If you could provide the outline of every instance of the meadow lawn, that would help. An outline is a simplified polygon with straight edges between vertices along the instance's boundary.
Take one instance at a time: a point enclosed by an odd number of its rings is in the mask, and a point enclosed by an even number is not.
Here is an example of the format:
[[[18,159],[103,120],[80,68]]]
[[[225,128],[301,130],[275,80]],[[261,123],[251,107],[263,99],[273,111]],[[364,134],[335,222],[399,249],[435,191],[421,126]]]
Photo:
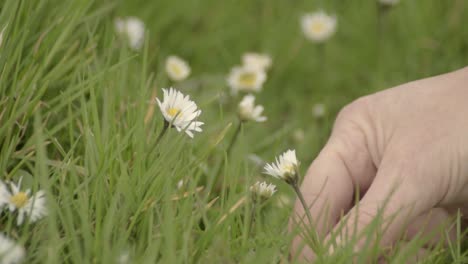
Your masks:
[[[394,6],[383,8],[375,0],[288,1],[208,0],[1,0],[0,5],[0,30],[4,29],[0,52],[0,171],[3,182],[22,182],[22,187],[45,191],[47,216],[17,225],[18,211],[11,212],[4,206],[0,219],[0,226],[4,235],[24,247],[26,263],[297,263],[287,258],[293,233],[288,232],[288,221],[295,199],[294,191],[285,183],[263,173],[263,165],[288,149],[296,149],[302,176],[328,138],[336,114],[343,106],[361,96],[400,84],[465,67],[468,60],[468,2],[464,0],[402,0]],[[233,67],[242,63],[241,58],[245,52],[257,52],[270,55],[272,62],[261,90],[255,93],[256,103],[264,106],[265,122],[239,122],[237,106],[244,93],[233,94],[226,80]],[[170,126],[161,138],[165,120],[155,98],[163,99],[162,88],[173,87],[194,101],[202,112],[197,120],[203,122],[202,132],[195,132],[193,138]],[[420,237],[401,249],[398,244],[390,251],[372,245],[355,254],[350,245],[320,259],[319,263],[348,263],[383,258],[393,263],[403,263],[414,255],[426,239]],[[303,14],[323,10],[337,18],[336,33],[324,42],[315,44],[304,36],[299,23]],[[463,245],[464,233],[457,219],[458,240],[447,247],[440,245],[431,249],[424,263],[468,263],[468,252]],[[145,36],[141,49],[132,49],[125,38],[116,32],[116,18],[138,17],[145,24]],[[189,78],[177,82],[169,78],[165,68],[166,59],[172,55],[181,56],[191,67]],[[264,203],[253,203],[250,188],[257,180],[275,184],[278,191]]]

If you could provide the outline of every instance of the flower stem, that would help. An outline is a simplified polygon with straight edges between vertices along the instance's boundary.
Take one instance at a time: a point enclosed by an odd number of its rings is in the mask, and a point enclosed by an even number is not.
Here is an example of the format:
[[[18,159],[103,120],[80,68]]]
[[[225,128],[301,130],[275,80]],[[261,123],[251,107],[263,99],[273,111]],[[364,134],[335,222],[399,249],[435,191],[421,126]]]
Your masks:
[[[251,237],[253,228],[253,224],[255,220],[256,212],[256,202],[254,201],[251,209],[249,223],[248,230],[247,235],[248,233],[248,237]]]
[[[169,127],[169,123],[166,121],[164,121],[164,126],[162,130],[160,132],[154,144],[154,147],[152,148],[156,148],[157,146],[160,142],[162,138],[166,133]]]
[[[297,181],[291,183],[290,184],[293,188],[304,209],[307,218],[309,223],[309,226],[312,232],[312,249],[319,255],[323,252],[321,248],[321,244],[319,242],[319,236],[317,231],[314,225],[313,224],[312,216],[311,216],[309,208],[298,185]]]
[[[240,121],[238,125],[230,142],[227,148],[226,153],[227,151],[227,156],[229,157],[232,150],[234,144],[237,140],[238,136],[240,133],[242,125],[242,121]]]
[[[302,205],[304,209],[306,216],[310,225],[311,224],[313,223],[311,213],[310,215],[309,207],[308,207],[304,198],[301,191],[300,190],[297,183],[291,183],[291,185],[296,193],[296,194]]]

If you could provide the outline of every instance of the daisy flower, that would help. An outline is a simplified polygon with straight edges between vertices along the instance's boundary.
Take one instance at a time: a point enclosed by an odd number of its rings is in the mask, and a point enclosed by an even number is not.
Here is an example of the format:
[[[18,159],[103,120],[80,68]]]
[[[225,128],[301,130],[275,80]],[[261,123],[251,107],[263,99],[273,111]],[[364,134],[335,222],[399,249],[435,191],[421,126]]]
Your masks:
[[[115,21],[115,28],[118,34],[119,34],[127,39],[130,47],[134,50],[140,50],[143,45],[145,36],[145,26],[143,22],[139,19],[135,17],[129,17],[125,18],[117,18]]]
[[[398,4],[399,2],[399,0],[378,0],[378,2],[382,5],[388,6],[392,6]]]
[[[298,178],[297,171],[299,164],[298,159],[297,161],[295,150],[289,150],[276,158],[276,162],[270,164],[266,164],[264,168],[264,173],[285,181],[289,184],[296,184]]]
[[[26,191],[21,191],[21,178],[17,186],[13,183],[10,183],[10,192],[4,182],[0,182],[0,206],[7,206],[11,213],[18,210],[17,225],[21,225],[24,221],[25,216],[28,217],[30,222],[34,222],[42,218],[47,215],[46,200],[44,191],[38,191],[36,194],[32,195],[30,189],[24,190]]]
[[[272,196],[276,191],[276,186],[273,184],[268,184],[265,182],[259,182],[259,181],[250,187],[250,191],[252,192],[252,197],[254,201],[264,201],[272,197]]]
[[[0,233],[0,263],[5,264],[14,264],[21,263],[25,256],[25,249],[20,245],[11,239]]]
[[[185,79],[190,75],[191,69],[187,62],[177,56],[169,56],[166,61],[165,68],[168,75],[171,80],[176,81],[181,81]]]
[[[250,53],[245,53],[242,57],[243,66],[255,69],[262,70],[266,70],[270,68],[272,64],[272,60],[271,57],[265,54],[263,54],[248,52]]]
[[[227,79],[228,84],[230,87],[233,94],[235,94],[239,91],[252,92],[259,92],[262,88],[263,85],[266,80],[266,74],[264,70],[257,69],[252,67],[243,67],[235,66],[231,71]]]
[[[179,132],[184,130],[189,137],[193,138],[193,131],[197,132],[201,132],[203,130],[199,127],[205,123],[196,121],[197,117],[201,114],[201,110],[199,110],[196,104],[192,101],[191,101],[189,96],[185,96],[180,92],[172,88],[167,89],[162,89],[164,96],[162,103],[157,97],[156,99],[160,109],[166,121],[176,128]]]
[[[255,106],[255,97],[250,94],[245,96],[239,104],[238,108],[238,112],[240,120],[246,122],[244,121],[248,121],[263,122],[267,120],[266,116],[261,116],[262,113],[264,109],[263,106],[259,105]]]
[[[301,24],[304,35],[310,40],[318,43],[323,42],[330,38],[334,34],[336,30],[336,26],[337,22],[336,17],[328,15],[323,11],[320,11],[312,13],[306,14],[301,18]]]

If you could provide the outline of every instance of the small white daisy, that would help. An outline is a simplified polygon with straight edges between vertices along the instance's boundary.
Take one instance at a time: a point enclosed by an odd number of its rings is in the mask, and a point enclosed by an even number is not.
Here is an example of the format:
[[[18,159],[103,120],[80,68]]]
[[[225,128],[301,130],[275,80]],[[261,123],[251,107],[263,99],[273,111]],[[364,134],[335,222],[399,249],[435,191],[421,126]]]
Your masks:
[[[144,22],[139,19],[135,17],[128,17],[126,18],[117,18],[115,21],[115,28],[117,32],[128,40],[130,47],[134,50],[140,50],[144,44],[145,34],[145,26]]]
[[[317,119],[323,118],[326,112],[326,108],[325,105],[321,103],[318,103],[313,106],[312,111],[313,116]]]
[[[162,103],[157,97],[156,99],[162,113],[166,121],[176,128],[179,132],[184,130],[189,137],[193,138],[193,131],[200,132],[202,131],[201,126],[205,123],[196,121],[197,117],[200,116],[201,112],[193,101],[191,101],[189,95],[185,96],[180,92],[170,87],[169,90],[162,88],[164,96]]]
[[[388,6],[392,6],[398,4],[399,2],[399,0],[378,0],[378,2],[382,5]]]
[[[273,184],[268,184],[265,182],[259,182],[259,181],[250,187],[250,191],[252,192],[252,197],[254,201],[264,201],[272,197],[273,195],[276,191],[276,186]]]
[[[177,56],[169,56],[166,61],[165,68],[168,75],[171,80],[176,81],[181,81],[185,79],[190,75],[191,69],[187,62],[179,57]]]
[[[262,70],[250,67],[243,67],[235,66],[231,71],[227,79],[228,84],[230,87],[233,94],[237,94],[238,91],[251,92],[259,92],[262,88],[263,85],[266,80],[266,74],[264,70]]]
[[[250,53],[245,53],[242,57],[243,66],[251,68],[260,70],[264,70],[264,71],[270,68],[272,64],[272,61],[271,57],[265,54],[263,54],[248,52]]]
[[[298,179],[297,171],[299,163],[296,157],[295,150],[289,150],[276,158],[276,162],[270,164],[266,164],[264,168],[264,173],[285,181],[290,184],[294,184],[297,183],[297,177]]]
[[[21,178],[16,186],[13,182],[10,182],[10,192],[4,182],[0,182],[0,206],[7,206],[11,212],[18,211],[17,225],[21,225],[24,221],[25,216],[28,217],[30,222],[34,222],[42,218],[47,215],[46,200],[44,191],[39,191],[31,197],[30,189],[24,190],[26,191],[21,191]]]
[[[262,113],[264,109],[263,106],[259,105],[255,106],[255,97],[250,94],[245,96],[239,104],[238,109],[239,118],[243,121],[248,121],[263,122],[267,120],[266,116],[261,116]]]
[[[323,42],[330,38],[335,32],[337,24],[337,20],[335,16],[331,16],[327,14],[323,11],[319,11],[317,12],[311,13],[303,15],[301,19],[301,24],[304,35],[310,40],[314,42]]]
[[[20,245],[11,239],[0,233],[0,263],[5,264],[17,264],[22,262],[25,256],[25,249]]]

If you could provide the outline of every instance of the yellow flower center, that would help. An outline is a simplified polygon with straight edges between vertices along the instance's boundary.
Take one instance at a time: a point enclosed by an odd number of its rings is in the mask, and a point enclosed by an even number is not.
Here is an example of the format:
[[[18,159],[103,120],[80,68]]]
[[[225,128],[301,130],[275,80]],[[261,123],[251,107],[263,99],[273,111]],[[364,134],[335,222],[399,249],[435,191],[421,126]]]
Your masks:
[[[29,199],[26,193],[24,192],[19,192],[12,196],[11,195],[10,201],[15,207],[20,208],[24,207],[28,201]]]
[[[182,75],[182,71],[181,67],[180,67],[176,64],[172,64],[169,66],[170,70],[174,73],[174,75],[178,76]]]
[[[283,168],[283,170],[289,174],[294,174],[295,172],[295,168],[293,164],[287,164],[289,165],[285,165]]]
[[[311,24],[310,29],[313,33],[319,33],[323,32],[325,28],[325,24],[321,22],[316,22]]]
[[[256,78],[256,74],[252,72],[247,72],[240,75],[239,79],[242,85],[247,86],[253,86],[255,84]]]
[[[178,115],[181,111],[180,109],[171,107],[171,109],[170,107],[167,111],[168,115],[172,117],[173,118]]]

